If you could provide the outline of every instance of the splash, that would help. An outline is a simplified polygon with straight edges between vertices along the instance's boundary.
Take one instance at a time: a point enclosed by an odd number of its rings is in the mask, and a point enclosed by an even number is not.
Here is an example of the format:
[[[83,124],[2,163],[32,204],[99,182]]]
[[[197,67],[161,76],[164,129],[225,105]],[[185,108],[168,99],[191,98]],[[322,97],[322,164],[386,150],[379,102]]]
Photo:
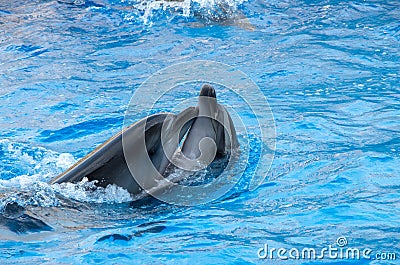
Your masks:
[[[115,185],[109,185],[105,188],[96,186],[96,182],[94,181],[90,182],[86,177],[80,182],[75,184],[71,183],[53,184],[52,187],[57,193],[67,198],[82,202],[97,203],[120,203],[132,201],[132,197],[128,191],[122,188]]]
[[[36,180],[47,182],[51,177],[60,173],[76,162],[76,161],[72,155],[67,153],[59,153],[40,147],[32,147],[22,143],[17,143],[6,140],[0,140],[0,153],[3,162],[0,166],[0,190],[5,185],[9,185],[3,180],[9,180],[16,177],[13,181],[16,181],[23,185],[21,178],[23,175],[32,176],[32,179],[37,178]],[[14,185],[18,183],[10,183]],[[28,178],[25,178],[29,182]]]
[[[78,184],[69,183],[49,185],[48,181],[55,176],[67,169],[77,161],[71,154],[65,153],[59,153],[40,147],[33,147],[20,143],[14,143],[7,140],[0,140],[0,154],[3,162],[8,161],[0,166],[0,212],[4,209],[7,204],[16,203],[23,207],[31,206],[46,207],[59,206],[66,200],[73,200],[85,203],[107,203],[111,204],[131,201],[132,199],[128,191],[114,185],[110,185],[105,188],[96,187],[95,183],[84,180]]]
[[[247,0],[179,0],[175,1],[171,0],[149,0],[145,1],[141,1],[138,3],[132,3],[132,8],[138,11],[142,14],[141,17],[145,24],[151,24],[156,18],[158,14],[170,14],[173,16],[171,17],[180,16],[187,18],[194,17],[202,19],[205,22],[223,22],[234,17],[240,5]],[[126,19],[129,19],[128,15]]]

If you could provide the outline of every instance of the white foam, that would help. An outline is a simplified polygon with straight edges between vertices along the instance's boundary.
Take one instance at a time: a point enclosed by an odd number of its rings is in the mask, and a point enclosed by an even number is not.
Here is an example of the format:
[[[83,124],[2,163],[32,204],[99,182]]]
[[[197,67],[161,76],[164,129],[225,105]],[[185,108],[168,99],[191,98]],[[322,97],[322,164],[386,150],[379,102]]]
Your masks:
[[[7,179],[0,179],[0,212],[7,203],[15,202],[24,207],[30,205],[35,206],[48,207],[60,205],[60,198],[63,197],[81,202],[98,203],[118,203],[127,202],[132,200],[130,193],[122,188],[112,185],[105,188],[98,188],[91,182],[86,179],[79,183],[75,184],[69,183],[50,185],[48,183],[51,179],[67,169],[77,161],[70,153],[59,153],[40,147],[33,147],[20,143],[14,143],[7,140],[0,140],[0,150],[3,149],[5,161],[9,161],[24,174]],[[7,168],[2,172],[0,167],[0,172],[4,177],[9,173]]]
[[[71,166],[76,163],[76,160],[71,154],[67,153],[61,153],[58,157],[56,162],[56,166],[65,170],[69,168]]]
[[[52,187],[56,192],[67,198],[76,200],[81,202],[102,203],[120,203],[132,201],[132,197],[128,191],[122,188],[115,185],[109,185],[105,188],[99,187],[96,186],[94,181],[90,183],[86,177],[82,181],[76,184],[71,183],[53,184]]]

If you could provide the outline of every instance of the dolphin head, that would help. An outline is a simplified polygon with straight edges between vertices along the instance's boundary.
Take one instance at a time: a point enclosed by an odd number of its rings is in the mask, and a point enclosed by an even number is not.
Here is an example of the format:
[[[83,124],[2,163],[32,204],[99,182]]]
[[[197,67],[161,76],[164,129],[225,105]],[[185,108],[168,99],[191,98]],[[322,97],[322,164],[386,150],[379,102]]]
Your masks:
[[[199,116],[203,116],[211,118],[215,118],[216,114],[217,114],[218,106],[217,102],[215,89],[210,85],[208,84],[204,84],[201,89],[199,97],[198,106],[199,112]]]
[[[209,97],[216,98],[216,94],[215,90],[212,86],[208,84],[204,84],[201,89],[200,93],[200,97],[204,96],[205,97]]]

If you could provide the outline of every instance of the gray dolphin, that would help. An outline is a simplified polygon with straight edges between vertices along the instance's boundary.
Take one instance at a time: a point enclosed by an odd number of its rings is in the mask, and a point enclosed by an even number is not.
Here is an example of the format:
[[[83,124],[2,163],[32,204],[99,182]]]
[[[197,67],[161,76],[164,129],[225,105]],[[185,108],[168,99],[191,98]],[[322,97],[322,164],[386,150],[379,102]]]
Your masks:
[[[164,113],[152,115],[141,120],[126,128],[112,137],[63,173],[51,180],[50,184],[69,182],[76,183],[86,177],[90,181],[97,181],[96,185],[104,187],[110,184],[114,184],[127,190],[133,195],[141,193],[144,184],[148,188],[155,185],[154,181],[149,184],[138,183],[136,178],[132,177],[132,170],[144,176],[154,176],[149,162],[160,175],[164,175],[175,153],[179,152],[184,154],[174,161],[174,165],[180,165],[196,170],[192,163],[210,163],[219,156],[229,154],[231,150],[239,146],[234,126],[230,116],[226,109],[216,101],[215,89],[209,85],[203,85],[201,90],[197,107],[189,107],[178,114]],[[207,138],[216,144],[208,144],[202,141]],[[145,152],[138,152],[142,144],[145,148]],[[168,141],[174,137],[179,137],[176,141]],[[184,139],[181,148],[178,144]]]
[[[198,105],[196,108],[198,110],[198,114],[191,125],[190,129],[187,134],[182,147],[182,153],[185,158],[181,157],[178,163],[187,168],[191,160],[194,170],[199,169],[192,163],[207,165],[217,158],[230,153],[231,149],[236,149],[239,145],[234,126],[231,118],[225,107],[217,103],[216,94],[214,88],[207,84],[202,87],[199,98]],[[209,141],[203,141],[207,139]],[[187,166],[181,164],[183,163]]]

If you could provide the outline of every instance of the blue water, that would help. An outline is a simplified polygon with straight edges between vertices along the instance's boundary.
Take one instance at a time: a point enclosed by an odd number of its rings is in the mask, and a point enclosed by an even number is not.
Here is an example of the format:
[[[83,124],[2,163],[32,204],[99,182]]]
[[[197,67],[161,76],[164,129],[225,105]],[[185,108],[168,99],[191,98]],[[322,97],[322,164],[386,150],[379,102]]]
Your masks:
[[[314,264],[312,260],[262,260],[256,252],[266,244],[271,248],[321,248],[334,245],[338,237],[346,237],[349,247],[370,248],[374,253],[395,253],[400,260],[400,137],[400,5],[398,1],[267,1],[255,0],[231,2],[234,17],[247,17],[241,25],[235,21],[215,22],[219,9],[205,1],[187,1],[175,5],[164,3],[165,9],[151,2],[114,0],[72,1],[17,0],[0,2],[0,194],[1,218],[16,218],[14,212],[6,211],[5,206],[16,202],[25,212],[50,226],[50,231],[13,231],[2,220],[0,228],[0,264],[7,264],[260,264]],[[46,183],[122,128],[125,112],[135,89],[154,73],[173,64],[194,60],[210,60],[231,65],[247,74],[260,88],[267,98],[274,116],[276,129],[276,147],[275,158],[263,184],[251,192],[243,182],[224,197],[211,203],[190,207],[181,207],[150,200],[131,204],[129,194],[115,187],[96,191],[84,184],[66,186],[50,186]],[[379,260],[342,260],[325,258],[315,263],[348,264],[382,264]],[[162,103],[168,109],[177,103],[167,96]],[[259,137],[250,137],[250,144],[260,143]],[[252,118],[244,113],[241,120],[250,123]],[[255,164],[255,156],[250,156],[249,165]],[[399,261],[388,261],[384,264],[395,264]]]

